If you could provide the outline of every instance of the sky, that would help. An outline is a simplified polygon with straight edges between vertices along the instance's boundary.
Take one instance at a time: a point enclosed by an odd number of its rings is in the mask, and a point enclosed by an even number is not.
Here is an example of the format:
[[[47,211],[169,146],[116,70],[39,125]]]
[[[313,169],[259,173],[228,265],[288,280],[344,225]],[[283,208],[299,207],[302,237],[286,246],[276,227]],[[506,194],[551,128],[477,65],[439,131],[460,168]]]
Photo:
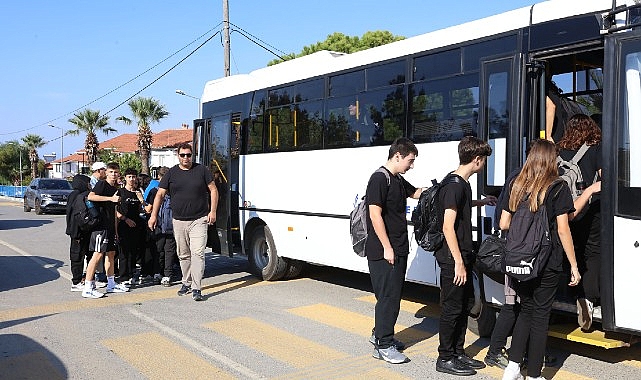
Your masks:
[[[19,140],[28,134],[40,135],[48,144],[39,150],[39,155],[55,153],[58,159],[63,141],[65,157],[83,148],[85,136],[60,135],[74,126],[68,121],[74,113],[89,108],[110,115],[110,126],[118,130],[108,135],[97,134],[100,142],[124,133],[136,133],[136,123],[128,126],[114,120],[119,116],[133,117],[125,101],[133,96],[152,97],[160,102],[170,114],[152,127],[153,132],[180,128],[182,124],[191,125],[198,115],[198,102],[206,82],[224,76],[224,54],[222,40],[223,0],[103,0],[79,1],[24,0],[5,3],[0,14],[0,90],[0,143]],[[385,30],[395,35],[410,37],[534,4],[537,0],[466,0],[450,1],[416,0],[375,1],[367,0],[262,0],[228,0],[231,29],[240,29],[253,36],[278,54],[299,53],[303,47],[324,40],[334,32],[361,37],[366,31]],[[267,65],[275,56],[237,32],[231,31],[231,74],[245,74]],[[221,32],[198,49],[201,44],[216,32]],[[178,88],[193,97],[177,95]]]

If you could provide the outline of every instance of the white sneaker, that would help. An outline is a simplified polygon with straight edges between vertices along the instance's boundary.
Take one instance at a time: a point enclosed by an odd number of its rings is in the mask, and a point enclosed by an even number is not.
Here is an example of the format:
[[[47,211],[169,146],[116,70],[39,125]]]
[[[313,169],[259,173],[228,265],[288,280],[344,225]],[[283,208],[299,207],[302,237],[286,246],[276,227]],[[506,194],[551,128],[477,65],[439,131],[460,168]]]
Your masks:
[[[89,289],[84,289],[82,293],[82,297],[87,298],[91,298],[95,299],[100,298],[104,296],[104,294],[94,289],[88,290]]]
[[[96,288],[104,288],[108,285],[107,284],[106,282],[99,281],[95,281],[94,283]]]
[[[109,293],[124,293],[129,291],[129,288],[122,284],[115,284],[114,287],[107,287],[106,292]]]
[[[528,376],[525,378],[528,380],[547,380],[543,377],[541,376],[534,378],[536,377],[532,377]]]
[[[507,366],[505,370],[503,375],[502,380],[523,380],[523,377],[521,373],[521,369],[519,363],[514,362],[510,361]]]
[[[71,287],[70,291],[73,292],[80,292],[84,291],[84,285],[83,283],[79,283],[77,284],[72,284]]]
[[[168,287],[172,284],[171,283],[170,277],[162,277],[161,281],[160,282],[162,286]]]

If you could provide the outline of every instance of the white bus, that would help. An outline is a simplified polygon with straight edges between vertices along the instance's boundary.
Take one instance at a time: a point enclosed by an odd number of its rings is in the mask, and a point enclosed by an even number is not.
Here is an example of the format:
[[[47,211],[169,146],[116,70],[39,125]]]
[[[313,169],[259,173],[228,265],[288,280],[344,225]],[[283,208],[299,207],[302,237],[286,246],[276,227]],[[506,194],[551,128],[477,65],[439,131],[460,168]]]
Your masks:
[[[564,91],[563,95],[581,103],[586,113],[601,113],[603,122],[602,263],[602,329],[631,337],[641,335],[641,307],[636,294],[641,288],[641,201],[641,169],[631,170],[641,162],[641,10],[632,1],[588,0],[580,1],[550,1],[351,54],[324,51],[245,74],[208,81],[202,95],[202,119],[194,120],[194,145],[197,161],[209,166],[214,174],[220,195],[216,233],[210,234],[212,245],[222,253],[245,252],[253,272],[267,281],[296,277],[306,262],[367,272],[367,261],[352,253],[347,216],[364,192],[370,174],[386,160],[388,147],[395,138],[406,135],[417,144],[419,154],[414,168],[405,177],[416,186],[424,186],[458,167],[457,143],[465,135],[475,135],[491,143],[493,151],[484,171],[471,179],[474,198],[498,193],[508,173],[523,163],[526,142],[544,135],[545,89],[548,74]],[[431,252],[421,250],[412,239],[406,280],[439,287],[439,268]],[[486,306],[498,307],[503,299],[502,284],[480,276],[480,295]],[[472,216],[477,244],[492,231],[493,207],[486,207]],[[478,326],[482,335],[490,334],[494,321],[492,307],[486,307]],[[573,299],[560,297],[554,309],[577,313]],[[610,347],[628,343],[619,339],[616,343],[597,343]],[[415,203],[408,206],[408,217]]]

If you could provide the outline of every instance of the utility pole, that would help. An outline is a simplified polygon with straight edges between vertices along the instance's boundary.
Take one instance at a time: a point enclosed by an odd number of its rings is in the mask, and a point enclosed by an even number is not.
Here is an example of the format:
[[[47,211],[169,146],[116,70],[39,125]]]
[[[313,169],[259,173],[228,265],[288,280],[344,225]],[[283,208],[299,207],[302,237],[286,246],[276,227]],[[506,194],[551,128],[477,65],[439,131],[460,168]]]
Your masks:
[[[223,0],[223,33],[224,55],[224,77],[230,76],[230,43],[229,20],[229,13],[228,0]]]

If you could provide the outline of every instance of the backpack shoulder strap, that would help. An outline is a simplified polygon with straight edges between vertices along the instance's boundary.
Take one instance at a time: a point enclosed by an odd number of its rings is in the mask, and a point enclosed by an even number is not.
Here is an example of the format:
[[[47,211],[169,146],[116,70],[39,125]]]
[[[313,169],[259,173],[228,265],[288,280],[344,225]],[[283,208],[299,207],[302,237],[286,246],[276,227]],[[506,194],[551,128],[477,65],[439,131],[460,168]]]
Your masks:
[[[589,146],[588,145],[584,143],[577,152],[571,160],[572,163],[577,164],[582,158],[589,148]]]
[[[384,174],[387,180],[387,185],[389,186],[391,182],[390,175],[388,171],[383,167],[379,167],[375,172],[380,172]]]

